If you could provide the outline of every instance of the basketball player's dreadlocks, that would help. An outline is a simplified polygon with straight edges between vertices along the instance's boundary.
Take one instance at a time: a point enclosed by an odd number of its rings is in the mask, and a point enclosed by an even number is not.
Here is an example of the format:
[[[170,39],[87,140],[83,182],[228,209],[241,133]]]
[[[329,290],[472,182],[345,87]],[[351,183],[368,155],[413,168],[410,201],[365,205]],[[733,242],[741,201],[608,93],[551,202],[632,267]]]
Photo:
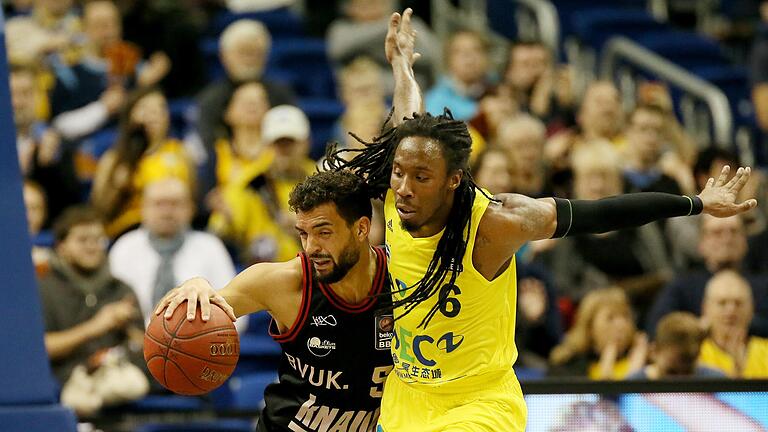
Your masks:
[[[471,211],[477,190],[486,195],[474,182],[469,171],[468,164],[471,147],[471,140],[467,127],[463,122],[455,120],[447,108],[442,115],[416,114],[396,127],[386,127],[392,114],[388,118],[379,136],[369,143],[354,134],[350,134],[365,147],[358,149],[338,149],[334,143],[326,149],[325,168],[334,170],[349,169],[367,181],[372,198],[384,199],[389,185],[395,151],[402,138],[415,136],[433,139],[441,145],[449,173],[460,169],[464,172],[460,184],[455,191],[454,200],[444,231],[423,278],[410,287],[401,290],[414,290],[404,298],[393,301],[393,307],[406,307],[403,316],[411,312],[415,307],[439,293],[437,301],[420,323],[419,327],[426,327],[433,317],[447,301],[450,290],[441,288],[453,285],[458,275],[469,238],[469,223],[472,215]],[[447,277],[449,284],[444,284]]]

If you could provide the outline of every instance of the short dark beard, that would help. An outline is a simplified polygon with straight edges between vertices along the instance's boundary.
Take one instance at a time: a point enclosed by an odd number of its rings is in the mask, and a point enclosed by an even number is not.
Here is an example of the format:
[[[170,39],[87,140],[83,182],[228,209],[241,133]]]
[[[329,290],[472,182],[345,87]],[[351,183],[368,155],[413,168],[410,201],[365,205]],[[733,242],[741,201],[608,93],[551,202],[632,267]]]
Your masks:
[[[313,265],[313,272],[315,279],[322,283],[326,283],[327,284],[339,282],[346,276],[350,269],[356,265],[359,260],[359,252],[353,245],[349,244],[341,252],[338,263],[329,255],[311,255],[310,258],[330,258],[334,265],[333,269],[330,273],[323,275],[319,274]]]
[[[409,232],[413,232],[417,231],[420,226],[410,222],[402,221],[401,219],[400,224],[400,225],[402,229]]]

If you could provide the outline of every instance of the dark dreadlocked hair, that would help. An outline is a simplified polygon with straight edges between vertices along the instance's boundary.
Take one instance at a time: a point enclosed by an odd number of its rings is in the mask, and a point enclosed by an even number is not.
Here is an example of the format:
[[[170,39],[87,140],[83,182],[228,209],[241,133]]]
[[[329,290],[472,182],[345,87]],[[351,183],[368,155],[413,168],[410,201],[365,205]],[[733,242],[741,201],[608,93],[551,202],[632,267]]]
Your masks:
[[[413,289],[405,298],[394,300],[392,306],[405,308],[404,316],[411,312],[415,307],[439,293],[437,301],[422,320],[418,327],[426,327],[437,312],[446,304],[450,289],[445,288],[453,285],[458,276],[469,238],[468,225],[472,216],[471,211],[477,190],[492,199],[474,183],[468,166],[472,143],[466,124],[454,119],[450,111],[445,109],[443,115],[433,116],[428,113],[414,115],[396,127],[387,127],[392,114],[387,119],[380,135],[368,143],[354,134],[349,133],[364,146],[358,149],[338,149],[337,144],[330,144],[326,149],[324,168],[330,170],[350,170],[367,181],[371,198],[384,199],[389,186],[395,152],[402,139],[416,136],[435,140],[441,147],[449,174],[461,169],[464,175],[454,193],[454,202],[449,214],[445,228],[423,278],[410,287],[399,289],[403,291]]]

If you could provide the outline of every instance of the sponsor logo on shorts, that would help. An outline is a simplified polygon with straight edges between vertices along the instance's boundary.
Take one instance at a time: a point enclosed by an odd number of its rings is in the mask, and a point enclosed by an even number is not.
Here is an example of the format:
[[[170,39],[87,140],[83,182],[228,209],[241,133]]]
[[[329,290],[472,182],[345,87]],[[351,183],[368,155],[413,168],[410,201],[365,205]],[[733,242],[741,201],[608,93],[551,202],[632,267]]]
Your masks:
[[[322,340],[317,337],[312,337],[307,340],[307,347],[310,352],[314,355],[318,357],[323,357],[327,356],[330,352],[336,349],[336,343],[326,340]]]

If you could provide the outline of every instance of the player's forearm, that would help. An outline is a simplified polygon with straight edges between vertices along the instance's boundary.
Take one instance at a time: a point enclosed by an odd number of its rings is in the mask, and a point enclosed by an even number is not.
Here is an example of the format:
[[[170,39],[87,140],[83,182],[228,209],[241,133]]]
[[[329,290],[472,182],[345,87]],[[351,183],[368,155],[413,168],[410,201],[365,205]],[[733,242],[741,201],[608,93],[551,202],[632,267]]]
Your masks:
[[[698,197],[691,198],[677,195],[653,192],[644,192],[617,196],[593,201],[556,199],[557,215],[557,227],[553,237],[563,237],[567,235],[594,234],[634,227],[638,227],[657,220],[674,217],[699,214],[703,209],[703,204]]]
[[[56,360],[67,357],[69,355],[80,346],[104,333],[94,320],[90,320],[64,331],[52,332],[45,333],[44,340],[46,350],[51,360]]]
[[[419,86],[414,76],[412,66],[404,59],[392,63],[392,66],[395,79],[395,84],[393,100],[394,113],[394,117],[393,121],[395,126],[403,122],[403,118],[411,118],[414,112],[419,113],[424,112],[423,100]]]

